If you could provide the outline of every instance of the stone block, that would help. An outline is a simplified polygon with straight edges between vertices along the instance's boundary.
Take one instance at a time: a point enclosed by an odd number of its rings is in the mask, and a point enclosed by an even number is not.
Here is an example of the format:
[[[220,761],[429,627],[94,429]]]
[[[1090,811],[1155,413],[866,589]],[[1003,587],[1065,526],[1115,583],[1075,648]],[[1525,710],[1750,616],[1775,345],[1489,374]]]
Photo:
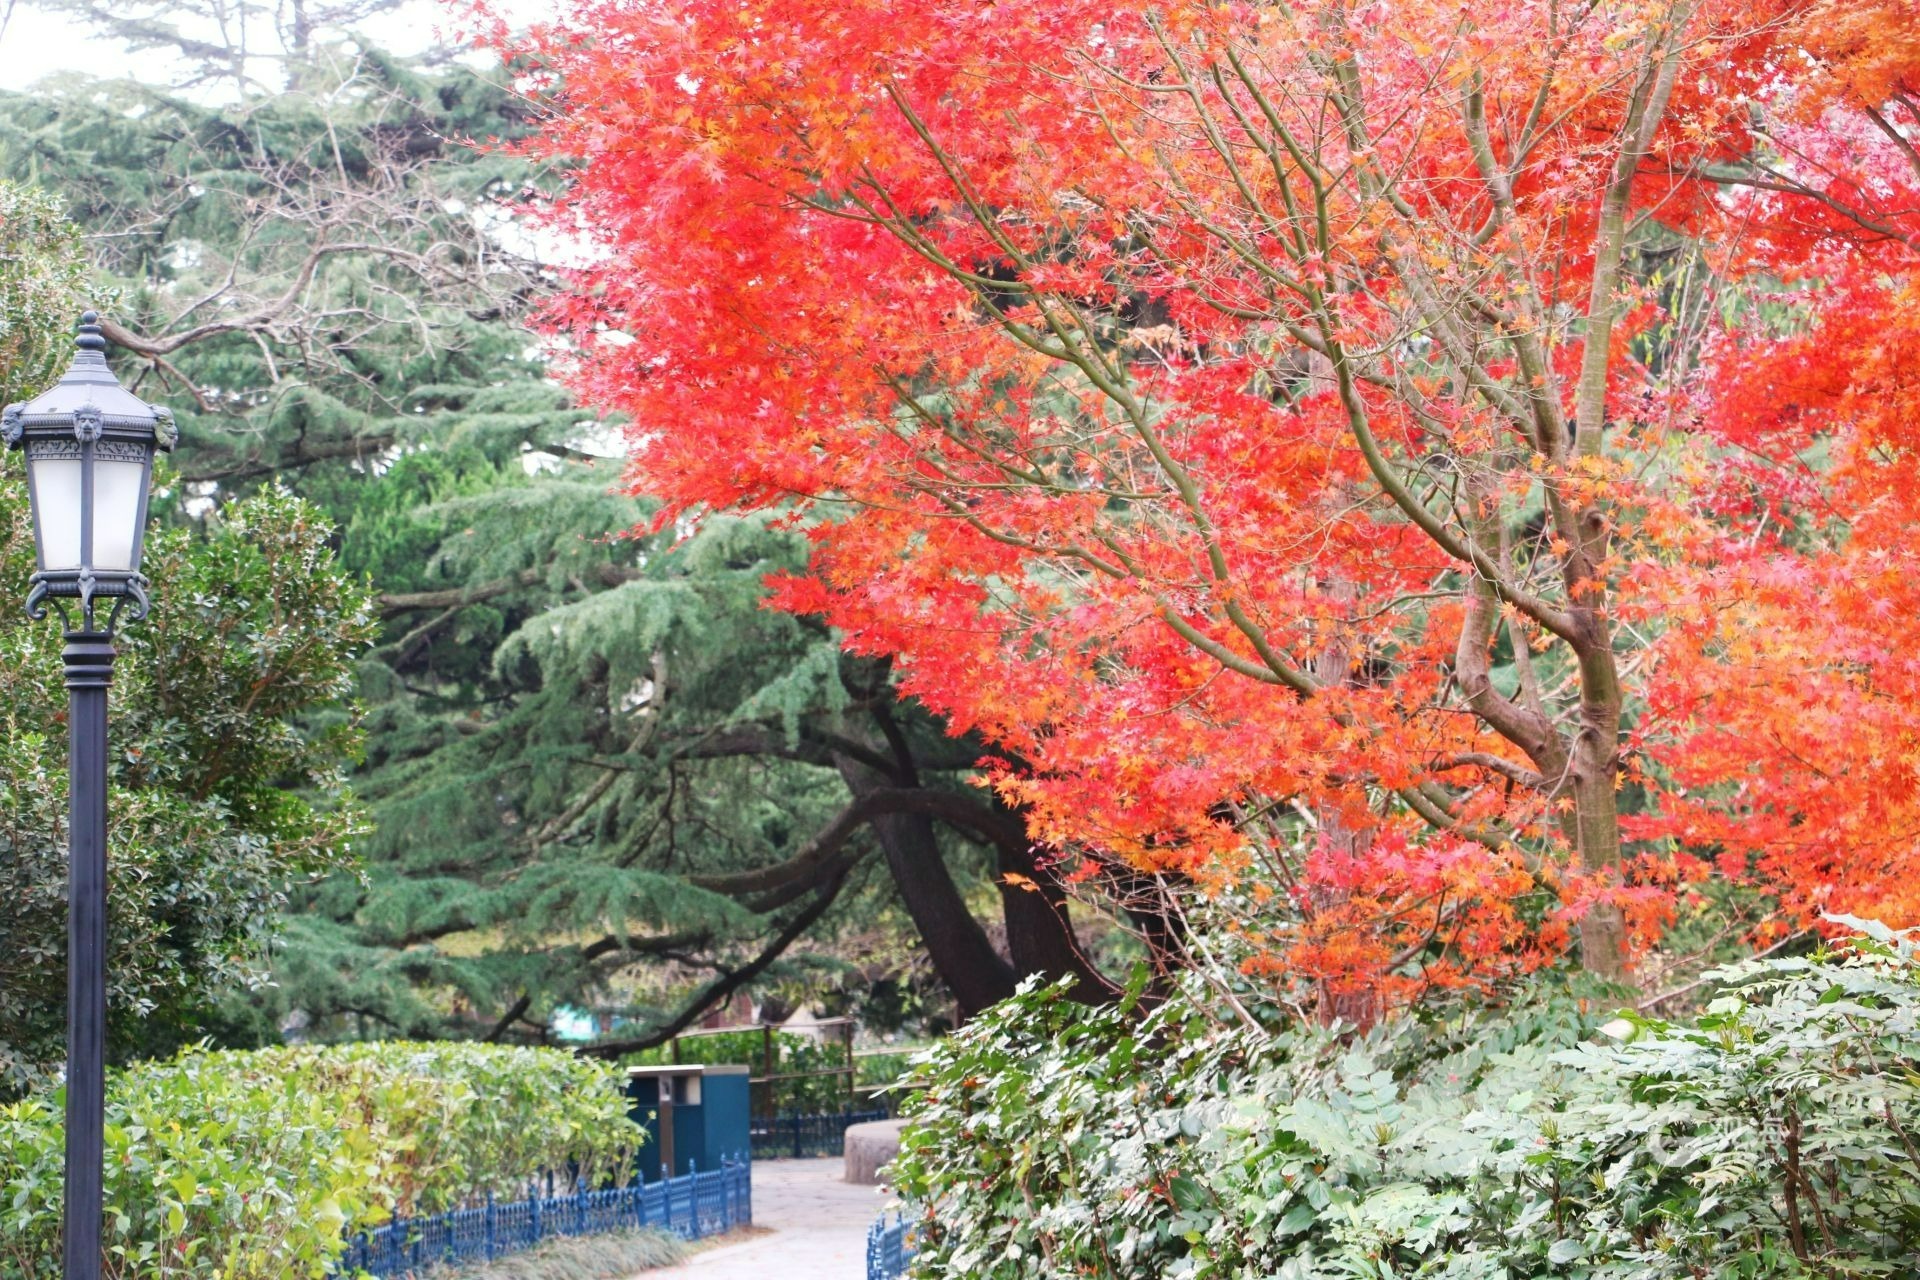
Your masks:
[[[882,1171],[898,1152],[905,1122],[901,1120],[884,1120],[849,1126],[845,1133],[844,1162],[844,1180],[848,1183],[862,1185],[883,1185]]]

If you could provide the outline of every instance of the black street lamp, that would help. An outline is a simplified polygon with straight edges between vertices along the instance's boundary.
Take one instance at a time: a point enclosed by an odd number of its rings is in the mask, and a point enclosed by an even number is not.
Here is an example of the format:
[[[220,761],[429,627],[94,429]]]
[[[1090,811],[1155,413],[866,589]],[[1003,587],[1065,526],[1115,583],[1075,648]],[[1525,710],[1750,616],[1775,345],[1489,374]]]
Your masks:
[[[30,616],[43,619],[51,601],[64,623],[65,682],[70,694],[68,1043],[65,1147],[64,1280],[98,1280],[102,1266],[106,906],[107,696],[115,654],[111,635],[123,608],[131,605],[130,621],[145,617],[149,602],[140,567],[153,455],[172,448],[176,434],[170,411],[138,399],[120,385],[105,360],[106,341],[92,311],[82,316],[73,363],[54,386],[30,401],[7,405],[0,417],[0,434],[8,447],[25,451],[38,564],[25,605]]]

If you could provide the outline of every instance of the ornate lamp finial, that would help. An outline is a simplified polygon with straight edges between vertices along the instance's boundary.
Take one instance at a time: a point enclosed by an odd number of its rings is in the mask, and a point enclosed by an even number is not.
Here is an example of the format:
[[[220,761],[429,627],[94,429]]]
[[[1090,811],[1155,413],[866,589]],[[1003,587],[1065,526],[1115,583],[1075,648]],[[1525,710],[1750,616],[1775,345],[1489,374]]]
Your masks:
[[[82,315],[78,332],[76,336],[76,346],[79,350],[104,354],[107,346],[97,312],[89,310]]]

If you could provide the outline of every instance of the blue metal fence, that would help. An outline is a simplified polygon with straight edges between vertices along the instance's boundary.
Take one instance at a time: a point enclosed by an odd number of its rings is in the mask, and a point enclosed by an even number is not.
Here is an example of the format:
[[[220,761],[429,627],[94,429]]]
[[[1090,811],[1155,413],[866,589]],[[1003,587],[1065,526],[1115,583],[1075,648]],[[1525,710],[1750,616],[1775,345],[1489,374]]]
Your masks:
[[[574,1236],[645,1227],[667,1230],[689,1239],[718,1234],[752,1222],[750,1165],[744,1161],[726,1161],[720,1170],[624,1187],[542,1196],[536,1193],[521,1201],[497,1204],[490,1196],[484,1205],[413,1219],[396,1219],[382,1227],[353,1237],[335,1269],[343,1275],[365,1272],[381,1278],[402,1276],[432,1264],[494,1259],[558,1236]]]
[[[844,1133],[850,1125],[888,1119],[886,1110],[867,1111],[820,1114],[793,1114],[753,1118],[750,1125],[752,1157],[756,1159],[768,1159],[834,1156],[844,1154]]]
[[[911,1240],[910,1228],[897,1214],[890,1223],[885,1216],[872,1224],[869,1230],[867,1244],[867,1280],[896,1280],[904,1275],[916,1252]]]

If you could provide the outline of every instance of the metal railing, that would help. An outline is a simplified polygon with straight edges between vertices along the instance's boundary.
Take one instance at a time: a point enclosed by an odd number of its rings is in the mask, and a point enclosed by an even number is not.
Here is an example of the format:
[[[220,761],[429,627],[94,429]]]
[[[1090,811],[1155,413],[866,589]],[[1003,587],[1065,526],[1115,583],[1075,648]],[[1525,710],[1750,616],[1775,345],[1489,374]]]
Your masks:
[[[896,1215],[890,1223],[884,1216],[870,1226],[867,1243],[867,1280],[895,1280],[904,1276],[916,1253],[912,1242],[910,1228],[900,1216]]]
[[[888,1119],[885,1109],[822,1114],[795,1114],[753,1118],[750,1122],[751,1148],[753,1159],[769,1159],[835,1156],[844,1154],[845,1131],[850,1125]]]
[[[363,1272],[382,1278],[401,1276],[433,1264],[491,1260],[530,1247],[546,1239],[649,1227],[670,1231],[688,1239],[723,1233],[752,1222],[750,1164],[729,1160],[719,1170],[623,1187],[545,1196],[533,1194],[521,1201],[499,1204],[490,1196],[484,1205],[413,1219],[397,1218],[382,1227],[353,1236],[334,1270],[343,1276]]]

